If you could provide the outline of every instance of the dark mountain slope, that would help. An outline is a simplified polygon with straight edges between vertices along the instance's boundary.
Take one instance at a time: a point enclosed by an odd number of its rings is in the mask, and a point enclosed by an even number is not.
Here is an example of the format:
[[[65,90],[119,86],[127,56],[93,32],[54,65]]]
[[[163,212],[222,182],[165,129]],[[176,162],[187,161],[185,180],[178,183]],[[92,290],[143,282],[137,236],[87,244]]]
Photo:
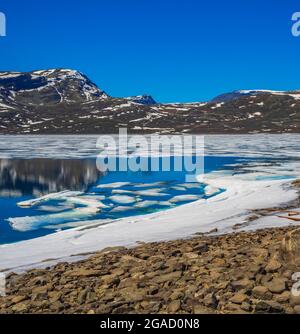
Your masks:
[[[126,127],[132,133],[248,133],[265,132],[269,133],[300,132],[300,91],[288,92],[262,91],[237,91],[219,96],[209,102],[204,103],[158,104],[148,95],[125,98],[112,98],[99,88],[84,75],[78,71],[62,69],[35,71],[27,73],[7,72],[0,72],[0,134],[78,134],[117,133],[120,127]]]

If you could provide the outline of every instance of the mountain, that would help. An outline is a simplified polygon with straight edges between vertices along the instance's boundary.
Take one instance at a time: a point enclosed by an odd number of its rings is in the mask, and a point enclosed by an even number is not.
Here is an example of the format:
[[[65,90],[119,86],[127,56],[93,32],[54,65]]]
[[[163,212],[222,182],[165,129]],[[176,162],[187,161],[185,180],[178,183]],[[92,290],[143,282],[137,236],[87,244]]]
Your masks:
[[[134,102],[139,104],[148,105],[153,105],[158,103],[151,97],[153,96],[147,95],[141,95],[139,96],[127,97],[126,100],[129,101]]]
[[[83,74],[77,71],[66,69],[53,69],[25,73],[15,72],[0,72],[0,134],[87,134],[118,133],[119,127],[127,127],[130,133],[197,133],[201,134],[214,133],[267,133],[300,132],[300,91],[242,90],[220,95],[208,102],[161,104],[156,102],[151,96],[147,95],[124,98],[113,98],[100,89]]]
[[[33,105],[39,105],[65,103],[80,103],[89,101],[93,101],[101,99],[106,99],[109,97],[84,75],[77,71],[62,69],[61,70],[53,69],[54,70],[36,71],[27,73],[11,72],[0,72],[0,95],[6,103],[12,102],[24,105],[30,104]]]
[[[239,99],[242,97],[254,97],[261,94],[269,94],[282,96],[287,95],[295,96],[297,98],[300,93],[300,91],[296,91],[286,92],[282,91],[262,90],[237,90],[239,91],[235,91],[228,93],[223,94],[216,97],[211,100],[211,102],[215,102],[216,103],[233,101],[234,100]]]
[[[239,91],[235,91],[228,93],[222,94],[212,99],[211,102],[215,102],[216,103],[232,101],[238,99],[242,97],[248,96],[252,96],[257,95],[262,93],[262,91],[255,91],[237,90]]]

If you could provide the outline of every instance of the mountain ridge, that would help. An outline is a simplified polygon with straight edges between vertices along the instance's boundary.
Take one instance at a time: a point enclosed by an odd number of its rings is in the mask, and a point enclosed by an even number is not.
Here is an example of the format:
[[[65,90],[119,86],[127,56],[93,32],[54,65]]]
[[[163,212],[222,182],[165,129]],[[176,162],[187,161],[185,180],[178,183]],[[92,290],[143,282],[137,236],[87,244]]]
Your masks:
[[[68,69],[50,69],[27,72],[0,71],[0,134],[86,134],[117,133],[120,127],[127,127],[130,133],[193,133],[197,134],[218,133],[296,133],[300,132],[300,91],[242,90],[222,94],[207,102],[181,103],[158,103],[149,95],[143,95],[121,98],[111,97],[94,83],[85,75],[79,71]]]

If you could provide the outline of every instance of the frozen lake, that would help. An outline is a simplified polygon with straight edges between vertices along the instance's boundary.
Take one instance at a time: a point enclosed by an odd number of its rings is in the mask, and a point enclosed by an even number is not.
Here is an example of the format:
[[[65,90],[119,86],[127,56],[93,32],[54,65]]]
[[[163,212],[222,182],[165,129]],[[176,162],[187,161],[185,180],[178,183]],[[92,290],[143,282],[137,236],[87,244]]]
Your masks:
[[[89,224],[89,220],[98,220],[106,224],[113,220],[125,217],[147,214],[165,210],[201,199],[206,199],[221,192],[223,189],[217,189],[212,193],[207,193],[205,184],[197,182],[185,183],[185,171],[175,171],[173,167],[169,172],[160,171],[152,172],[112,172],[102,173],[97,170],[96,160],[92,158],[62,159],[37,158],[21,159],[11,159],[0,159],[0,244],[9,243],[39,237],[62,230]],[[234,164],[239,160],[231,157],[206,157],[206,172],[222,168],[226,164]],[[162,166],[162,158],[157,158]]]
[[[279,205],[295,199],[298,194],[287,185],[300,176],[300,135],[247,135],[205,136],[204,174],[193,183],[185,183],[187,170],[177,171],[173,169],[167,172],[161,170],[153,172],[121,172],[115,171],[102,173],[97,170],[95,160],[98,153],[96,146],[98,136],[0,136],[0,243],[1,247],[0,268],[28,265],[50,258],[62,258],[88,251],[95,251],[107,246],[126,245],[133,245],[138,241],[165,240],[189,236],[197,232],[206,232],[218,227],[219,233],[231,232],[234,224],[243,222],[251,210]],[[283,225],[290,222],[273,218],[253,222],[247,229],[251,229]],[[160,163],[165,158],[157,157]],[[197,154],[203,154],[202,148]]]

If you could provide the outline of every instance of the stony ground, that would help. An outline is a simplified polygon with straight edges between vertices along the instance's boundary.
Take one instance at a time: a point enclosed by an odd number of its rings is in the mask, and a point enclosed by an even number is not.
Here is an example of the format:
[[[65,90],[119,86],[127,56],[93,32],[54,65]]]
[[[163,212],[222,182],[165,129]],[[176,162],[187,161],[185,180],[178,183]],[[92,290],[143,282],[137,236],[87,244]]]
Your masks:
[[[242,233],[213,237],[200,235],[188,240],[144,244],[132,249],[118,248],[102,251],[85,260],[75,263],[62,263],[44,270],[33,270],[21,275],[9,274],[7,287],[8,293],[6,297],[0,297],[0,313],[151,313],[300,313],[300,297],[293,297],[290,292],[293,284],[292,276],[297,270],[297,265],[292,265],[282,257],[282,240],[294,227],[263,230],[249,233]]]

